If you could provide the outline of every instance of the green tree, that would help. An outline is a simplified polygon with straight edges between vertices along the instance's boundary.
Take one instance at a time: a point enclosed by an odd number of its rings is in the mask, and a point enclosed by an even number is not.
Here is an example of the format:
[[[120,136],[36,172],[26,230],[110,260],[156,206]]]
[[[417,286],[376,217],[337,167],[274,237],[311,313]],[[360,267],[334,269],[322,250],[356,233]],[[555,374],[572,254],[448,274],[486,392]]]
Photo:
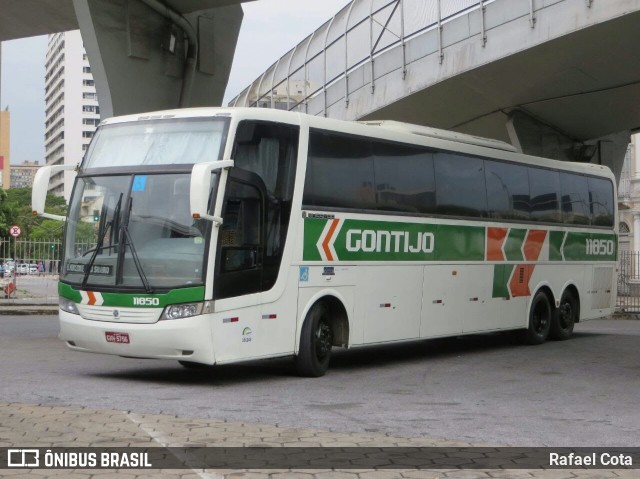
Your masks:
[[[48,219],[44,219],[40,222],[32,226],[29,233],[29,239],[38,240],[51,240],[62,241],[64,222]]]
[[[8,197],[7,193],[0,187],[0,236],[4,237],[8,236],[9,229],[12,224],[11,221],[13,217],[13,207],[9,204],[7,199]]]
[[[47,220],[41,217],[32,215],[31,200],[32,188],[16,188],[5,191],[0,189],[0,236],[7,237],[10,225],[19,225],[22,231],[22,237],[33,239],[56,239],[62,237],[63,223],[51,220]],[[67,206],[64,198],[47,193],[46,206],[46,212],[54,214],[65,215],[67,210]],[[53,236],[42,237],[49,233]],[[34,232],[38,237],[32,237]]]

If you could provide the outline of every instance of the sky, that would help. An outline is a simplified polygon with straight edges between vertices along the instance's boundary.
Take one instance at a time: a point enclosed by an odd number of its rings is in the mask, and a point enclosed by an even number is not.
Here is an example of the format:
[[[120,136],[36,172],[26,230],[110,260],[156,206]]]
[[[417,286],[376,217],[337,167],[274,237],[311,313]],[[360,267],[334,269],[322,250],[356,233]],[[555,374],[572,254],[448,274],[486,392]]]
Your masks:
[[[239,93],[278,59],[347,4],[350,0],[259,0],[242,5],[245,13],[224,103]],[[11,164],[20,163],[24,161],[44,161],[44,65],[47,43],[46,36],[2,42],[0,96],[0,108],[4,109],[8,106],[11,112]]]

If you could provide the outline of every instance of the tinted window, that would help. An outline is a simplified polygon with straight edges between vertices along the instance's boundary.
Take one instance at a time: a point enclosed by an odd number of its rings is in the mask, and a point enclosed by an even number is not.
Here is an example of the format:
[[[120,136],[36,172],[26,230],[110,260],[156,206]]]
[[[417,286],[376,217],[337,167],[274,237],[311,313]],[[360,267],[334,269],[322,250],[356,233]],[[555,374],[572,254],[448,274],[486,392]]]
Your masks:
[[[299,128],[292,126],[265,122],[243,121],[238,127],[233,159],[236,167],[256,173],[263,181],[267,190],[266,215],[266,240],[263,263],[263,290],[269,290],[277,279],[287,235],[290,217],[295,178]]]
[[[445,153],[435,153],[435,162],[436,192],[437,212],[446,215],[479,217],[486,215],[487,203],[483,167],[483,160],[477,158]]]
[[[614,207],[613,188],[612,184],[609,180],[596,178],[588,178],[589,195],[591,222],[593,225],[604,226],[613,226],[614,222]]]
[[[559,193],[560,189],[559,178],[559,173],[555,171],[528,167],[530,191],[531,217],[532,221],[551,222],[561,222],[561,216],[559,204]]]
[[[485,161],[485,174],[487,191],[488,213],[490,218],[503,219],[528,220],[530,215],[529,185],[527,167],[508,163]]]
[[[310,135],[308,164],[307,168],[303,201],[305,205],[316,206],[326,206],[362,209],[376,209],[376,204],[373,159],[369,141],[353,138],[312,131]]]
[[[563,217],[564,222],[570,224],[581,224],[586,225],[590,224],[588,179],[585,177],[577,174],[569,173],[560,173],[561,187],[561,198]]]
[[[428,150],[386,143],[373,143],[373,149],[375,160],[375,174],[378,209],[393,211],[400,211],[420,213],[430,213],[435,211],[435,184],[433,166],[433,155]]]
[[[214,295],[217,299],[243,295],[257,292],[261,290],[262,267],[261,267],[264,242],[264,216],[263,212],[264,200],[263,190],[252,184],[238,181],[232,177],[228,182],[225,193],[226,197],[223,212],[224,221],[220,227],[218,242],[219,259],[218,257],[217,277],[214,282]],[[239,174],[232,170],[231,175]]]

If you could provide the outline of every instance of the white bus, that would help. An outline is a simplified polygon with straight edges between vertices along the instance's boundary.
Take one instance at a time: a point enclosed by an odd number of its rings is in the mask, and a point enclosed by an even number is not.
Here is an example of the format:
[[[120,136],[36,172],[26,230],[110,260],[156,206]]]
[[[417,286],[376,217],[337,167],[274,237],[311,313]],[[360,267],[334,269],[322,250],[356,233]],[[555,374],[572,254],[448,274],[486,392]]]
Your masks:
[[[61,337],[72,350],[133,357],[174,359],[188,367],[293,355],[301,375],[320,376],[327,371],[332,347],[350,347],[504,330],[520,330],[528,344],[571,337],[575,322],[611,314],[615,299],[615,264],[617,249],[615,176],[601,165],[560,162],[519,154],[507,143],[396,122],[346,122],[276,110],[203,108],[169,111],[103,120],[78,170],[68,212],[59,287]],[[43,214],[46,184],[65,167],[41,167],[34,186],[33,212]]]

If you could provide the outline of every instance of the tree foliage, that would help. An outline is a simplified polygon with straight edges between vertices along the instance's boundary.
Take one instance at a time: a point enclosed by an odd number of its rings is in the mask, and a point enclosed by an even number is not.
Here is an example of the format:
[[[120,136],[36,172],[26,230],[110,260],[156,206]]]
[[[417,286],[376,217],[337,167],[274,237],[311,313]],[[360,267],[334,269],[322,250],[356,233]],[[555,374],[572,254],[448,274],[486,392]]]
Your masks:
[[[0,237],[9,237],[9,228],[13,225],[18,225],[22,231],[21,237],[29,239],[52,240],[61,240],[64,223],[33,215],[31,205],[32,188],[18,188],[6,190],[0,189]],[[55,196],[49,193],[46,199],[46,212],[66,216],[67,206],[63,197]]]

